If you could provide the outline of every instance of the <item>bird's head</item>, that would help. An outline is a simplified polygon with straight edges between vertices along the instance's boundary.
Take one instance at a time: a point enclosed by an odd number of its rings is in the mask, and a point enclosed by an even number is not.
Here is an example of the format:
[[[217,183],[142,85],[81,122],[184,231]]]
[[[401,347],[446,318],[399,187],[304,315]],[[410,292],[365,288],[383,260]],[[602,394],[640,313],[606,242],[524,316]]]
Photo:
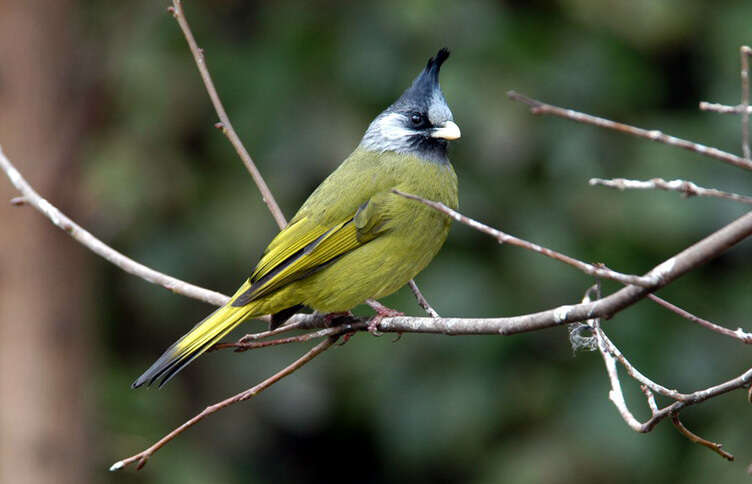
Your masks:
[[[447,141],[460,138],[460,129],[453,121],[453,117],[440,88],[438,77],[441,66],[448,57],[450,52],[443,47],[435,56],[429,59],[425,68],[402,95],[370,124],[360,145],[365,149],[380,152],[391,151],[399,153],[412,154],[435,162],[446,163]]]

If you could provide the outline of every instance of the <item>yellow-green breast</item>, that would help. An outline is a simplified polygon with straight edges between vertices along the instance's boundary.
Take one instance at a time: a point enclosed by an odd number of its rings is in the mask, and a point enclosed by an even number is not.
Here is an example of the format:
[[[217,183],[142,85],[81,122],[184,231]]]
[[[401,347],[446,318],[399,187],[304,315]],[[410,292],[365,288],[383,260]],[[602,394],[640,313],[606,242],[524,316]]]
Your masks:
[[[447,237],[451,220],[445,215],[421,203],[392,193],[393,189],[441,202],[452,208],[457,208],[458,200],[457,177],[450,163],[438,163],[413,156],[391,152],[377,153],[359,148],[315,190],[291,221],[302,220],[306,223],[329,226],[355,214],[364,204],[369,203],[378,211],[379,234],[368,242],[341,256],[325,268],[307,277],[291,283],[259,301],[259,311],[274,312],[293,304],[301,303],[322,312],[338,312],[348,310],[369,298],[381,298],[396,291],[427,266],[440,249]]]

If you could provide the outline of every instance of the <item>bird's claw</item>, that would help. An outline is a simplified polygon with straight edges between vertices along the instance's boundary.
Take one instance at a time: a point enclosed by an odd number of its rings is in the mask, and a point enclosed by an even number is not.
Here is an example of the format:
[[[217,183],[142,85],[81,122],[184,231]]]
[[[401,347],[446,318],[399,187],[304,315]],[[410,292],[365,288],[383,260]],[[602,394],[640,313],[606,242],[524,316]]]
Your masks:
[[[383,334],[378,331],[379,325],[384,318],[391,317],[397,317],[404,316],[404,313],[387,307],[381,304],[376,301],[372,301],[371,306],[377,313],[370,321],[367,328],[370,333],[375,336],[380,336]]]

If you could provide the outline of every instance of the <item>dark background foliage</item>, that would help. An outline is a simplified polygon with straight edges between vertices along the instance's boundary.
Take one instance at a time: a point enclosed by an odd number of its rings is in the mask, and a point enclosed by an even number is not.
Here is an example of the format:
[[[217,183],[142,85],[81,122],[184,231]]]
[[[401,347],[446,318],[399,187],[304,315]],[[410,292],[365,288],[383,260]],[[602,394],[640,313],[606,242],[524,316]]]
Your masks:
[[[745,212],[745,207],[726,201],[681,198],[673,193],[620,192],[587,186],[588,177],[685,178],[703,185],[749,194],[750,174],[695,154],[556,119],[534,117],[504,94],[512,88],[540,99],[739,152],[739,119],[697,111],[700,99],[735,104],[739,98],[739,45],[750,42],[751,3],[742,1],[601,2],[596,0],[427,2],[223,2],[187,1],[186,12],[234,125],[288,217],[323,178],[354,148],[370,120],[397,97],[438,47],[449,46],[453,54],[442,70],[441,84],[463,134],[450,153],[459,177],[462,212],[514,234],[587,261],[602,261],[620,271],[639,274]],[[679,435],[667,421],[646,436],[631,432],[608,400],[608,382],[598,353],[572,354],[564,328],[510,337],[403,336],[399,341],[359,334],[252,401],[215,415],[161,450],[143,472],[105,473],[111,463],[140,450],[209,404],[253,385],[305,351],[301,345],[238,354],[217,351],[201,359],[161,391],[130,391],[129,384],[171,343],[211,309],[207,305],[180,297],[124,273],[89,253],[68,277],[86,280],[86,299],[67,301],[79,314],[65,324],[80,325],[86,364],[77,370],[75,398],[84,410],[70,426],[84,430],[87,449],[75,464],[93,482],[431,482],[518,483],[743,482],[752,453],[749,437],[750,407],[739,391],[685,411],[685,424],[738,456],[733,465]],[[158,1],[128,2],[72,2],[64,16],[69,48],[60,78],[82,119],[65,173],[57,179],[76,194],[70,202],[47,195],[103,240],[139,261],[177,277],[229,294],[241,283],[277,228],[232,147],[212,125],[217,121],[180,30]],[[443,251],[416,281],[440,314],[473,317],[522,314],[578,301],[593,279],[569,267],[521,249],[502,246],[465,226],[455,226]],[[689,392],[735,376],[750,365],[745,347],[703,330],[645,301],[607,322],[608,333],[637,367],[667,386]],[[674,303],[730,327],[749,325],[752,248],[748,242],[659,292]],[[413,315],[423,313],[405,288],[382,302]],[[629,382],[626,396],[640,418],[649,415],[638,387]],[[8,253],[22,253],[27,240],[3,222],[1,230],[15,241]],[[7,415],[26,403],[5,392],[0,399]],[[19,167],[44,165],[45,159],[17,160]],[[75,244],[62,236],[44,250]],[[8,333],[23,321],[0,320]],[[23,208],[20,220],[40,216]]]

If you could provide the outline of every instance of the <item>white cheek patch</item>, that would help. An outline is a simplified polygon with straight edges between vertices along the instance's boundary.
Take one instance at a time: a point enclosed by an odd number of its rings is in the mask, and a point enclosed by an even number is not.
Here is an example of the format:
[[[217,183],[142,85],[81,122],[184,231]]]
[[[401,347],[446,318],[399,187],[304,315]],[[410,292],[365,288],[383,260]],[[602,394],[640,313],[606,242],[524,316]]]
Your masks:
[[[377,127],[382,137],[390,140],[394,140],[411,136],[418,133],[416,131],[406,128],[405,124],[407,120],[404,116],[398,113],[391,113],[378,120],[377,121]]]
[[[405,152],[410,149],[409,138],[419,133],[406,127],[407,118],[403,115],[395,112],[392,112],[376,118],[371,124],[367,130],[361,143],[363,147],[369,150],[382,152],[386,151]]]

